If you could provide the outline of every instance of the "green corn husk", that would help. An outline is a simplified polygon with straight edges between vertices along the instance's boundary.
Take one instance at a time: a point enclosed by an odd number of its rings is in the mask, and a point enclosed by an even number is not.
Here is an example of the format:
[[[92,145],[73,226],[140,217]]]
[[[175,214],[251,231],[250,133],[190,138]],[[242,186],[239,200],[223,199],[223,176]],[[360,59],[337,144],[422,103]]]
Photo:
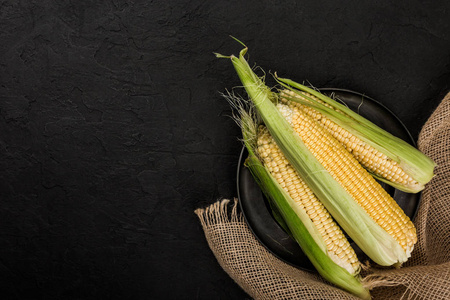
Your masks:
[[[411,185],[403,185],[389,180],[371,172],[372,176],[379,180],[388,184],[400,190],[410,193],[417,193],[423,190],[426,184],[431,180],[434,175],[434,169],[436,165],[432,160],[413,146],[386,131],[350,109],[344,105],[330,98],[315,90],[289,79],[276,77],[277,81],[290,90],[300,95],[300,91],[303,91],[314,96],[333,107],[334,109],[327,107],[322,103],[318,102],[312,97],[301,95],[312,102],[305,101],[294,97],[288,99],[311,107],[317,110],[348,131],[371,146],[387,156],[392,160],[398,163],[403,170],[417,182]]]
[[[236,71],[259,115],[272,136],[290,163],[343,229],[364,252],[375,262],[380,265],[387,266],[405,262],[408,256],[397,241],[376,223],[334,178],[325,169],[309,150],[287,121],[278,110],[272,100],[276,100],[275,96],[259,77],[254,73],[244,57],[247,51],[247,47],[240,51],[239,57],[218,55],[216,56],[230,58]]]
[[[349,271],[335,263],[327,254],[326,246],[319,232],[307,214],[305,210],[295,203],[295,202],[270,173],[270,171],[264,166],[255,153],[255,147],[256,127],[251,115],[241,110],[241,115],[240,124],[242,129],[243,139],[249,154],[245,162],[245,166],[248,167],[259,186],[281,217],[290,234],[297,242],[302,250],[312,263],[321,276],[338,287],[363,299],[371,299],[369,291],[363,286],[357,273],[353,275]]]

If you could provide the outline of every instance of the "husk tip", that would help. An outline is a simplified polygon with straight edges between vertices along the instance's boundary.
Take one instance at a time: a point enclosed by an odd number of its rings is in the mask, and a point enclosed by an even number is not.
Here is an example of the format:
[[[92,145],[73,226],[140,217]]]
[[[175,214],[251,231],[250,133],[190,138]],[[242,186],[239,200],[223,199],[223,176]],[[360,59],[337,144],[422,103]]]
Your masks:
[[[226,58],[228,59],[233,57],[233,55],[227,56],[228,55],[223,55],[219,53],[215,52],[212,53],[217,57],[215,58]]]

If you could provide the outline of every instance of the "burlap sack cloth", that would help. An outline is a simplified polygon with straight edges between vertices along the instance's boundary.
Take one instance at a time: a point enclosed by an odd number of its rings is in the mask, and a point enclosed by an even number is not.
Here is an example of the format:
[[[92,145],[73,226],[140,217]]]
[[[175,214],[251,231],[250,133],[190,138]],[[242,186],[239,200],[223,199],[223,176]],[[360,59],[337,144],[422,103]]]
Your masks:
[[[401,269],[382,270],[371,267],[363,272],[363,283],[370,288],[373,299],[450,299],[450,92],[443,100],[426,123],[420,133],[418,143],[419,149],[433,159],[438,165],[435,171],[436,175],[423,191],[419,209],[414,221],[417,228],[418,241],[410,259]],[[195,212],[200,219],[208,244],[222,267],[252,298],[259,299],[356,299],[353,296],[328,284],[317,275],[297,269],[281,261],[266,250],[255,238],[245,222],[242,213],[238,210],[237,201],[221,200],[204,209],[197,209]]]

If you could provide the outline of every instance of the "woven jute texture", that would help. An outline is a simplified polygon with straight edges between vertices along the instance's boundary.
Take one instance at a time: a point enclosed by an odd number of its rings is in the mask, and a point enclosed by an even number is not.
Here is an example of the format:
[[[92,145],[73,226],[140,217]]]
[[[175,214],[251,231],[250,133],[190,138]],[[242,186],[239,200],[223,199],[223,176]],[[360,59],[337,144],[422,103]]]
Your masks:
[[[410,259],[401,269],[378,269],[370,267],[362,273],[364,284],[370,289],[373,299],[450,299],[450,92],[443,100],[427,121],[420,133],[418,143],[419,149],[433,159],[437,164],[435,176],[422,193],[422,197],[415,220],[418,236],[418,241]],[[222,199],[207,207],[195,211],[201,222],[208,244],[221,266],[248,295],[255,299],[356,299],[355,297],[327,283],[318,275],[297,269],[281,261],[265,249],[253,235],[237,206],[237,200]]]

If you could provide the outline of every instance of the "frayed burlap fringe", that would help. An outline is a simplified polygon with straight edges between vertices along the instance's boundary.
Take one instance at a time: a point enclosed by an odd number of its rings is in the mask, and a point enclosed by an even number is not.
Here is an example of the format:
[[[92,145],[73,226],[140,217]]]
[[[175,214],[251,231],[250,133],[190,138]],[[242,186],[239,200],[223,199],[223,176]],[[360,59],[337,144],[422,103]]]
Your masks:
[[[237,211],[237,198],[231,206],[231,217],[228,212],[230,200],[225,199],[219,201],[204,209],[197,209],[195,212],[199,217],[203,227],[207,241],[222,268],[254,299],[324,299],[322,295],[329,295],[330,299],[357,299],[351,295],[324,282],[321,277],[313,273],[306,272],[293,267],[281,261],[266,250],[255,237],[245,222],[242,213]]]
[[[435,176],[422,193],[422,197],[417,215],[414,221],[418,235],[418,241],[409,261],[401,269],[377,269],[370,266],[363,271],[363,284],[370,289],[373,299],[450,299],[450,93],[444,99],[426,123],[419,136],[418,146],[420,150],[432,158],[438,165],[435,170]],[[242,213],[238,209],[237,198],[233,202],[224,198],[204,209],[195,210],[201,222],[209,246],[223,269],[254,299],[356,299],[355,297],[327,283],[315,273],[300,270],[279,260],[257,241],[244,220]]]

